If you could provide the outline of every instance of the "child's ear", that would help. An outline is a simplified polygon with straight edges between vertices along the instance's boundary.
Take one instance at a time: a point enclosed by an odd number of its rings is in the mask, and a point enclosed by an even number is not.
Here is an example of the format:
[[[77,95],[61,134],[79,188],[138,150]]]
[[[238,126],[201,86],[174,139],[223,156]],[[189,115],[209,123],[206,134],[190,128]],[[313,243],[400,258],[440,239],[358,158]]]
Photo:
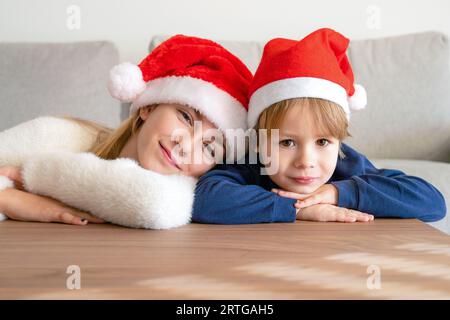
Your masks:
[[[149,113],[150,109],[147,105],[146,107],[143,107],[139,109],[139,115],[140,117],[143,121],[147,120]]]

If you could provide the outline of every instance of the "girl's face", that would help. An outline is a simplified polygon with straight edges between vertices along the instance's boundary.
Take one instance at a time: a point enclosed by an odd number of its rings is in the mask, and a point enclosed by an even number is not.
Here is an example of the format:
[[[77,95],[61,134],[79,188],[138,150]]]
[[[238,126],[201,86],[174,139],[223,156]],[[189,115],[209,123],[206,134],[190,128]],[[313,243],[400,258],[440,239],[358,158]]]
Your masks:
[[[144,122],[137,134],[130,139],[131,151],[131,157],[138,161],[143,168],[163,174],[173,174],[177,173],[194,177],[198,177],[210,170],[214,165],[214,151],[223,146],[212,145],[214,142],[207,140],[205,134],[208,129],[217,130],[215,125],[197,111],[189,107],[176,104],[161,104],[153,108],[140,108],[140,116]],[[201,121],[201,130],[198,129],[194,130],[194,121]],[[194,158],[194,152],[202,153]]]
[[[313,116],[307,110],[307,108],[298,108],[292,107],[287,111],[283,120],[280,125],[278,140],[271,143],[278,143],[279,152],[272,154],[271,150],[276,150],[270,144],[268,150],[273,161],[278,161],[278,169],[275,174],[270,175],[271,179],[282,189],[302,194],[308,194],[313,192],[328,181],[331,177],[336,167],[338,157],[340,141],[334,137],[323,135],[318,129],[314,122]]]

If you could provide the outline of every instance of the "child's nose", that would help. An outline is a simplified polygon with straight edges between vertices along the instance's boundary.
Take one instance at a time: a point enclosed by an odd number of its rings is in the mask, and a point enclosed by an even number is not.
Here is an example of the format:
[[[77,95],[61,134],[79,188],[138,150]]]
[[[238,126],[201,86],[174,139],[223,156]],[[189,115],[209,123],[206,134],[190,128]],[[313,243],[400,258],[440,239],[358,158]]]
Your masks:
[[[300,168],[313,168],[314,166],[314,156],[308,153],[300,153],[296,158],[294,162],[294,166]]]

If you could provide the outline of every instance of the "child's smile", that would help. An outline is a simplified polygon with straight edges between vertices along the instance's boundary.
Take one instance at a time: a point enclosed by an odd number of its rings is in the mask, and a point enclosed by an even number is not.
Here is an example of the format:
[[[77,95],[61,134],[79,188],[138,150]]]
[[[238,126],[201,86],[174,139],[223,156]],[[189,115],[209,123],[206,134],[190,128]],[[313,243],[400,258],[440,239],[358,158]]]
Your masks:
[[[314,183],[316,179],[320,178],[319,177],[301,176],[297,176],[292,178],[295,182],[301,185],[308,185]]]

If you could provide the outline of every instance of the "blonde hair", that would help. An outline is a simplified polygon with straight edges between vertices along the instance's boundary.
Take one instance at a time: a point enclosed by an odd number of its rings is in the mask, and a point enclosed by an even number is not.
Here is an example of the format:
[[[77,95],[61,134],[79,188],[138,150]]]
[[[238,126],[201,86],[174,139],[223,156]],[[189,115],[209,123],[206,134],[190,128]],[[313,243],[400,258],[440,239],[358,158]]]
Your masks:
[[[92,131],[96,134],[96,139],[94,143],[87,152],[91,152],[101,158],[108,160],[119,158],[120,153],[130,137],[134,136],[139,130],[144,122],[140,116],[140,110],[136,110],[129,118],[122,122],[118,128],[112,129],[95,122],[74,117],[67,116],[61,117],[74,122]],[[142,108],[148,108],[150,112],[157,105],[150,105]]]
[[[257,123],[254,128],[257,132],[260,129],[267,129],[270,138],[271,129],[279,129],[282,122],[288,111],[293,107],[300,108],[301,112],[307,111],[312,117],[316,126],[323,134],[335,137],[340,143],[339,154],[343,159],[345,156],[341,149],[341,142],[346,138],[351,136],[348,130],[348,121],[344,110],[338,105],[330,101],[318,98],[295,98],[281,101],[274,104],[264,110],[259,117]]]

